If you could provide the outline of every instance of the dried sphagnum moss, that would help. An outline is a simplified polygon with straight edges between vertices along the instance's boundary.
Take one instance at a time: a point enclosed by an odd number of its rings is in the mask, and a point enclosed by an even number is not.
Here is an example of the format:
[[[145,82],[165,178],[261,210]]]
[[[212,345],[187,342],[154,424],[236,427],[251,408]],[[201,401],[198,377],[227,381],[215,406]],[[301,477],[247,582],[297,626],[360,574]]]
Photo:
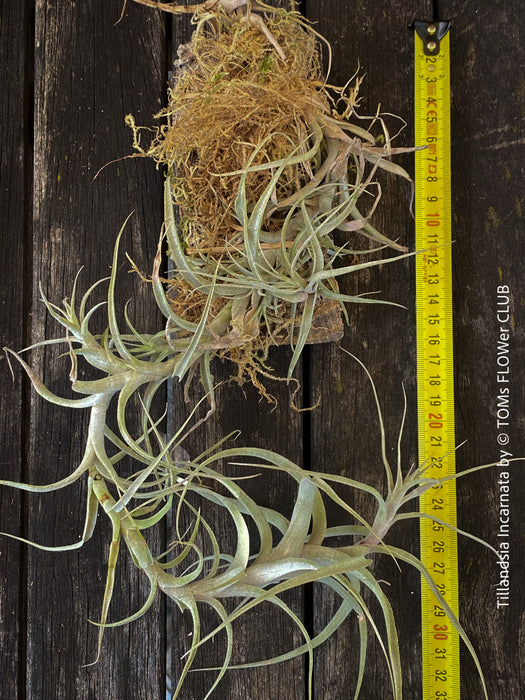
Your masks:
[[[194,365],[204,352],[236,361],[239,381],[248,378],[265,393],[258,376],[267,373],[264,365],[270,345],[289,343],[295,348],[289,371],[290,377],[305,343],[340,339],[343,330],[341,316],[345,302],[373,302],[368,296],[352,297],[340,293],[337,277],[385,261],[368,260],[369,250],[358,252],[336,238],[336,234],[363,234],[375,242],[405,252],[404,248],[378,233],[369,222],[381,192],[374,180],[378,167],[409,177],[388,159],[393,152],[387,130],[380,148],[373,135],[355,122],[358,83],[350,89],[328,89],[322,75],[319,37],[297,11],[238,1],[201,4],[194,15],[195,30],[189,43],[179,47],[174,82],[170,90],[168,106],[157,116],[165,119],[151,145],[144,151],[132,116],[127,121],[134,129],[136,147],[166,169],[166,230],[171,257],[176,265],[169,298],[169,332],[172,339],[199,334],[189,365]],[[367,213],[362,213],[356,202],[363,196]],[[174,12],[185,11],[182,7],[159,5]],[[352,265],[344,258],[352,252]],[[194,316],[197,308],[203,309],[200,317]]]
[[[165,333],[139,334],[126,314],[126,333],[120,332],[114,297],[120,235],[117,240],[108,288],[106,330],[98,336],[90,331],[91,318],[104,307],[90,301],[96,282],[77,304],[76,291],[60,307],[43,298],[48,311],[65,331],[57,340],[45,340],[26,350],[54,343],[66,345],[71,361],[70,379],[76,398],[61,398],[50,391],[17,352],[6,351],[23,365],[37,392],[55,406],[90,410],[87,438],[81,462],[69,474],[53,484],[39,485],[0,480],[0,486],[41,494],[62,489],[87,477],[86,519],[80,541],[55,547],[7,535],[45,550],[65,551],[80,548],[93,534],[98,512],[103,510],[111,523],[112,537],[99,631],[98,654],[102,654],[103,629],[135,621],[152,606],[159,591],[164,592],[193,622],[188,651],[172,697],[181,697],[183,684],[200,647],[222,632],[227,638],[227,652],[205,697],[209,698],[232,663],[234,622],[260,604],[275,605],[297,626],[305,642],[286,653],[249,664],[245,668],[285,661],[308,653],[308,697],[313,699],[313,651],[348,618],[358,622],[361,643],[353,697],[357,700],[363,687],[369,633],[376,635],[385,656],[395,700],[402,699],[401,659],[394,614],[384,586],[374,576],[371,560],[381,554],[413,566],[424,576],[470,653],[481,676],[483,698],[489,698],[477,656],[463,630],[422,563],[413,554],[383,542],[391,527],[403,520],[427,516],[404,509],[422,494],[446,481],[427,477],[428,465],[403,471],[400,449],[404,418],[399,433],[396,470],[388,463],[383,422],[375,388],[371,382],[377,406],[386,493],[349,478],[306,470],[277,454],[256,448],[225,447],[226,438],[189,460],[181,446],[195,427],[192,412],[168,441],[162,431],[165,416],[154,415],[156,393],[175,375],[183,376],[197,356],[207,362],[210,350],[228,351],[227,336],[231,336],[231,357],[243,352],[246,344],[235,344],[232,338],[260,324],[252,296],[223,293],[243,283],[229,279],[221,295],[214,294],[227,270],[219,254],[213,259],[217,270],[210,281],[197,268],[185,263],[174,225],[171,184],[168,179],[166,203],[168,235],[174,258],[182,263],[172,284],[174,293],[168,303],[159,277],[160,251],[155,264],[153,287],[157,301],[180,337]],[[345,174],[332,181],[326,178],[342,164],[340,158],[328,156],[335,143],[347,144],[336,153],[364,160],[374,152],[354,140],[346,153],[348,142],[328,130],[332,123],[327,115],[316,125],[324,135],[315,156],[280,158],[273,150],[275,133],[252,149],[257,159],[267,149],[275,163],[253,171],[254,158],[249,159],[238,183],[234,218],[242,223],[244,237],[237,250],[228,251],[229,264],[243,266],[233,255],[244,246],[250,274],[252,234],[256,233],[257,251],[265,250],[259,236],[270,229],[251,225],[254,210],[266,223],[274,213],[264,205],[271,201],[274,209],[289,207],[281,227],[284,232],[297,215],[291,238],[281,239],[281,258],[274,261],[287,264],[286,250],[311,251],[311,262],[300,259],[307,285],[302,287],[294,276],[300,265],[289,267],[290,276],[300,289],[283,291],[275,282],[265,300],[265,328],[275,327],[295,339],[294,330],[304,334],[303,321],[294,329],[279,326],[293,316],[293,294],[305,293],[303,320],[311,303],[340,301],[335,292],[331,299],[319,282],[331,280],[324,259],[327,230],[346,225],[353,208],[322,208],[321,199],[341,197]],[[291,518],[257,504],[243,489],[243,481],[228,477],[227,461],[242,467],[280,471],[297,482],[297,496]],[[121,539],[126,544],[134,562],[150,583],[150,592],[141,608],[120,622],[108,623]],[[281,596],[293,588],[316,582],[330,588],[341,604],[314,638]],[[236,554],[222,553],[219,534],[206,519],[206,508],[194,507],[188,495],[222,509],[231,516],[237,539]],[[162,522],[171,511],[174,540],[164,554],[152,551],[143,533]],[[338,494],[338,489],[356,489],[374,499],[377,509],[371,525]],[[207,605],[219,617],[215,629],[205,636],[201,627],[201,609]],[[327,527],[326,502],[341,506],[345,515],[338,527]],[[259,175],[271,176],[248,212],[248,178],[253,188]],[[96,379],[79,379],[76,372],[80,360],[96,371]],[[295,194],[287,195],[286,186],[301,171]],[[116,403],[116,426],[109,427],[107,412]],[[289,175],[282,194],[280,179],[287,167]],[[200,274],[207,290],[192,283]],[[243,0],[218,0],[223,4],[243,4]],[[128,423],[131,406],[135,417],[133,429]],[[249,521],[259,535],[250,539]],[[297,198],[284,206],[278,197]],[[324,185],[314,193],[324,169]],[[210,372],[205,385],[212,394]],[[129,459],[137,468],[130,477]],[[319,266],[309,275],[308,265]],[[317,205],[322,214],[311,214]]]
[[[291,155],[299,143],[305,151],[313,110],[319,112],[318,101],[323,98],[322,109],[328,109],[328,104],[319,91],[321,74],[315,37],[303,28],[296,14],[280,12],[267,20],[268,28],[287,58],[283,61],[265,35],[256,27],[219,14],[213,25],[199,23],[190,43],[180,47],[176,81],[169,92],[169,105],[161,114],[169,120],[150,149],[150,154],[175,172],[172,182],[174,201],[179,206],[188,247],[205,251],[223,246],[226,241],[239,240],[242,229],[235,214],[233,193],[238,191],[242,172],[248,167],[263,166]],[[275,198],[280,201],[292,196],[312,178],[311,164],[307,161],[286,167],[276,186]],[[245,187],[248,200],[255,203],[270,183],[272,169],[265,168],[248,173]],[[282,214],[278,211],[267,217],[269,227],[277,230],[282,227]],[[253,156],[255,147],[264,142],[266,146]]]

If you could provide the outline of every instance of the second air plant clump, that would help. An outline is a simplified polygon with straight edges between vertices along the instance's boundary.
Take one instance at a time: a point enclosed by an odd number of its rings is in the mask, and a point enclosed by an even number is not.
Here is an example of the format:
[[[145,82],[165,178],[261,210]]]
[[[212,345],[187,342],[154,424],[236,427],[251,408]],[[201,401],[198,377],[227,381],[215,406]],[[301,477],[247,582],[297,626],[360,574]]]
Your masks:
[[[374,178],[381,167],[409,179],[403,169],[388,160],[395,151],[382,119],[358,120],[355,110],[359,80],[352,87],[330,88],[322,75],[320,38],[300,14],[260,3],[204,3],[196,9],[192,41],[180,47],[168,104],[159,116],[165,120],[150,145],[142,146],[142,133],[129,115],[137,150],[154,158],[165,169],[165,230],[175,271],[168,283],[168,337],[174,340],[192,336],[192,343],[179,376],[205,355],[218,355],[236,361],[239,380],[249,379],[261,388],[259,378],[268,372],[265,363],[269,346],[290,343],[294,350],[289,369],[290,377],[305,343],[340,339],[345,302],[376,302],[367,295],[353,297],[339,291],[338,277],[384,261],[370,258],[369,240],[405,253],[406,249],[378,232],[369,221],[380,198],[380,187]],[[373,125],[380,125],[381,134],[372,135]],[[177,13],[185,8],[160,5]]]

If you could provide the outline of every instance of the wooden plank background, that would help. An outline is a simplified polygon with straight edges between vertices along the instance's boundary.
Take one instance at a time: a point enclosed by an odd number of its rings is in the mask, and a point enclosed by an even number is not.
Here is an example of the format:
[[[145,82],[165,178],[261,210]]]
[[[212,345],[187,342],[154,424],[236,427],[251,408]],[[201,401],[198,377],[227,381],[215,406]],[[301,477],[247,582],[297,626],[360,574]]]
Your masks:
[[[0,101],[1,343],[16,349],[58,332],[39,301],[38,284],[55,303],[70,293],[74,276],[82,265],[81,290],[108,273],[115,236],[126,216],[135,210],[122,245],[144,271],[151,268],[162,219],[162,177],[148,160],[121,160],[93,179],[100,167],[131,152],[130,134],[123,119],[130,112],[144,125],[163,103],[174,49],[189,37],[189,22],[129,2],[120,24],[121,1],[0,0]],[[398,139],[399,146],[412,144],[413,34],[407,27],[415,17],[430,18],[434,5],[441,18],[451,19],[453,135],[454,282],[457,414],[458,464],[459,469],[499,459],[497,415],[498,286],[510,289],[510,418],[508,451],[525,456],[523,226],[525,141],[525,28],[520,0],[482,0],[474,6],[464,0],[376,0],[304,0],[301,9],[333,46],[333,83],[342,84],[360,67],[363,74],[361,114],[375,113],[376,108],[402,116],[408,126]],[[160,599],[141,621],[106,633],[102,661],[86,668],[96,653],[96,629],[86,620],[98,618],[103,593],[109,530],[99,524],[92,540],[80,551],[52,555],[0,537],[0,697],[28,700],[76,698],[166,698],[166,676],[176,677],[188,632],[185,621]],[[235,429],[242,429],[242,443],[273,448],[308,467],[345,474],[383,487],[378,425],[370,388],[360,368],[336,344],[308,348],[299,369],[305,406],[322,398],[316,411],[298,414],[289,409],[287,389],[276,387],[280,405],[274,412],[251,391],[222,385],[216,419],[195,436],[190,451]],[[520,464],[511,468],[511,583],[509,607],[496,608],[499,571],[494,555],[467,539],[460,544],[461,616],[484,665],[491,700],[521,697],[524,676],[525,561],[523,557],[525,482]],[[417,460],[413,260],[345,279],[346,290],[373,291],[408,308],[355,306],[341,346],[358,355],[373,375],[382,401],[392,460],[403,407],[402,384],[408,395],[408,420],[402,445],[406,470]],[[16,367],[14,383],[5,360],[0,363],[0,478],[46,483],[64,476],[79,459],[86,432],[85,412],[62,411],[36,398]],[[51,544],[66,544],[82,530],[84,492],[78,485],[66,492],[27,498],[8,488],[0,488],[0,529]],[[421,697],[418,577],[385,559],[374,564],[397,611],[406,698]],[[306,697],[304,659],[279,666],[229,673],[213,697],[296,700]],[[350,621],[315,654],[315,700],[341,700],[350,697],[355,678],[355,628]],[[459,526],[498,546],[500,468],[458,482]],[[300,640],[285,619],[262,607],[253,617],[251,631],[237,627],[237,661],[255,659],[276,643],[281,651]],[[381,230],[413,247],[414,235],[408,184],[384,177],[382,202],[374,223]],[[159,324],[149,292],[128,275],[123,261],[119,271],[119,305],[132,296],[132,313],[138,328],[151,331]],[[144,581],[123,557],[111,617],[117,619],[137,608],[145,593]],[[288,600],[312,631],[319,628],[336,602],[315,585]],[[68,361],[48,349],[32,353],[31,362],[55,392],[68,394]],[[383,657],[372,639],[363,700],[392,697]],[[295,488],[284,479],[265,476],[256,493],[270,505],[290,513]],[[462,698],[481,698],[478,678],[467,653],[463,655]],[[206,673],[190,674],[182,699],[202,700],[210,680]],[[391,533],[391,541],[418,553],[418,526],[408,525]],[[272,352],[272,366],[283,373],[290,356],[287,349]],[[208,648],[201,662],[213,666],[220,657],[220,644]],[[215,378],[228,379],[230,367],[217,364]],[[368,516],[370,504],[356,496],[355,503]],[[411,155],[399,161],[413,172]]]

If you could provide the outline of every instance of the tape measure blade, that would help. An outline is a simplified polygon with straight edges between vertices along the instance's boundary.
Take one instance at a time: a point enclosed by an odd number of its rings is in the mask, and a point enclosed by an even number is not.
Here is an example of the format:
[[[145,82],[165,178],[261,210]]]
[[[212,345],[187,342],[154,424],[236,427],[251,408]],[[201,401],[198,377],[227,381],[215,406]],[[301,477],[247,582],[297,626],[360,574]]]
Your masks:
[[[420,463],[428,465],[428,476],[439,478],[455,474],[452,277],[451,228],[450,56],[450,40],[447,23],[420,22],[415,37],[415,109],[416,145],[427,147],[416,154],[416,250],[425,251],[416,258],[416,314],[419,452]],[[422,642],[423,700],[460,698],[459,636],[447,617],[440,596],[444,598],[454,613],[458,614],[458,570],[456,533],[441,522],[456,526],[456,502],[455,481],[451,480],[429,490],[420,500],[420,509],[437,520],[421,518],[420,537],[421,560],[432,576],[440,593],[437,599],[427,583],[422,583]]]

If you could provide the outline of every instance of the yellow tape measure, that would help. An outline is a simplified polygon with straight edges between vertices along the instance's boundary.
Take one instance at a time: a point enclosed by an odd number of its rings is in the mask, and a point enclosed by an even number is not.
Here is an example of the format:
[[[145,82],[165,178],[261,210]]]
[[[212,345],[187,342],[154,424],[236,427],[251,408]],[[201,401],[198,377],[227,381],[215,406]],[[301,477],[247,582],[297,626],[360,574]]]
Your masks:
[[[451,216],[450,69],[449,23],[415,21],[415,144],[426,148],[416,153],[415,175],[416,185],[416,249],[426,251],[416,257],[416,307],[419,455],[420,463],[430,464],[428,477],[444,477],[455,473],[455,456],[451,246]],[[460,700],[459,636],[448,619],[443,607],[424,581],[422,587],[422,630],[423,700]],[[420,531],[421,559],[431,574],[441,594],[457,616],[458,610],[457,534],[436,521],[422,518]],[[455,479],[427,491],[420,500],[421,511],[456,526],[456,502]]]

